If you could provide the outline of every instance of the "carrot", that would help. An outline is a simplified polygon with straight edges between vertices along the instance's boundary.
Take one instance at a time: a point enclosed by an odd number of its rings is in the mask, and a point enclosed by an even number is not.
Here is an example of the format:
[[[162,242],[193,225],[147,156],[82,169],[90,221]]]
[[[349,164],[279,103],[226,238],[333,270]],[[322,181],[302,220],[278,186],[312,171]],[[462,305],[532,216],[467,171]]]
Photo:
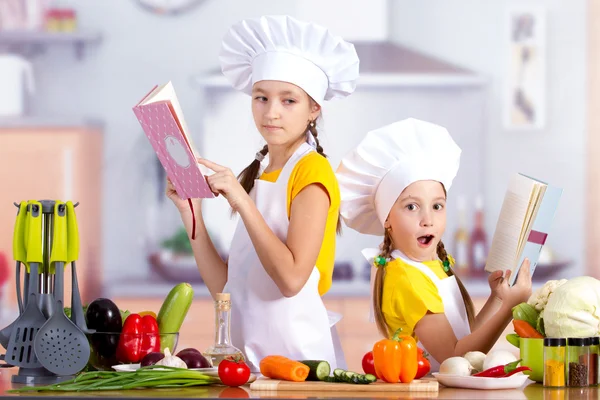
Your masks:
[[[310,369],[307,365],[287,358],[283,356],[275,355],[264,357],[260,362],[260,371],[262,375],[270,378],[283,380],[300,382],[305,381],[308,376]]]
[[[532,326],[526,321],[522,320],[513,320],[514,329],[518,336],[522,338],[543,338],[543,336]]]

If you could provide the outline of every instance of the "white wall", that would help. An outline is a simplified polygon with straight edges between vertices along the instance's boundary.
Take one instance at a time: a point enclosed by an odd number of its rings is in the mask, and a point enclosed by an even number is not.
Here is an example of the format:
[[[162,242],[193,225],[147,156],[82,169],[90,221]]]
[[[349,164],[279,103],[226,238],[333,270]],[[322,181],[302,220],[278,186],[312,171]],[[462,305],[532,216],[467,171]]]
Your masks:
[[[585,153],[586,131],[586,1],[533,0],[526,2],[502,0],[391,0],[390,31],[394,41],[467,68],[489,77],[492,82],[489,101],[485,163],[486,189],[486,226],[489,233],[493,232],[509,177],[516,172],[524,172],[564,188],[563,196],[547,243],[561,256],[573,260],[576,269],[569,271],[570,275],[583,274],[585,225],[586,221]],[[506,12],[509,7],[529,5],[546,9],[547,47],[546,78],[546,128],[540,131],[526,132],[505,130],[502,120],[506,57]]]
[[[209,0],[189,14],[172,18],[155,16],[144,11],[131,0],[72,1],[62,0],[61,5],[72,5],[77,11],[81,28],[100,31],[104,37],[102,43],[86,52],[86,58],[80,62],[75,61],[72,47],[52,46],[45,55],[34,60],[37,83],[37,93],[33,106],[34,113],[45,115],[81,115],[98,117],[106,122],[104,156],[103,229],[102,233],[104,276],[110,278],[111,271],[131,271],[134,275],[147,268],[141,241],[147,232],[144,210],[147,203],[157,196],[153,186],[144,183],[152,180],[147,171],[155,157],[131,109],[155,84],[172,80],[190,126],[198,125],[195,111],[199,106],[197,93],[191,83],[191,76],[217,68],[220,39],[232,23],[247,17],[256,17],[266,13],[287,13],[294,5],[289,2],[262,0],[243,1],[235,0]],[[169,217],[179,218],[172,213]]]

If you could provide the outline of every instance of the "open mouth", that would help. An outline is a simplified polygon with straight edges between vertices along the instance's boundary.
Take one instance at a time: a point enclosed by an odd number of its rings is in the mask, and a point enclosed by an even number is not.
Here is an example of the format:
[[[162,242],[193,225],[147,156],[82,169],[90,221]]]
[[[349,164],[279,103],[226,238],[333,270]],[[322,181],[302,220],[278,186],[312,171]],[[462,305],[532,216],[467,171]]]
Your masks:
[[[434,236],[432,235],[425,235],[417,238],[418,241],[420,245],[425,246],[429,246],[432,242],[434,238]]]

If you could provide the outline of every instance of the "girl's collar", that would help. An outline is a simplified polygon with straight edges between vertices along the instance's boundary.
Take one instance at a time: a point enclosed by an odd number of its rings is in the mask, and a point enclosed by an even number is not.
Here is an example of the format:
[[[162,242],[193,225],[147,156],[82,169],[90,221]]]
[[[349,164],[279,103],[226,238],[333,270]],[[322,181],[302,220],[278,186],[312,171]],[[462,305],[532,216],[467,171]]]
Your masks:
[[[426,262],[412,260],[399,250],[398,251],[397,249],[392,251],[391,255],[390,255],[392,259],[398,259],[398,258],[402,259],[406,259],[410,260],[414,262],[418,262],[423,264],[426,265]],[[445,273],[449,271],[450,263],[448,258],[446,261],[442,262],[442,266]],[[439,260],[431,260],[431,262],[434,262],[438,261],[439,263]]]

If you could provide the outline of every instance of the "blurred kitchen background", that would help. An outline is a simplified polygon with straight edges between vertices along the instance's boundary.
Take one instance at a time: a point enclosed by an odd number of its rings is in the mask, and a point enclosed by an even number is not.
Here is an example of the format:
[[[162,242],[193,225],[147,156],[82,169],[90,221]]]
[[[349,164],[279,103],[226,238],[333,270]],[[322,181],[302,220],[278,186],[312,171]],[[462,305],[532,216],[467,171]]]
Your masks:
[[[600,216],[596,202],[600,200],[599,119],[590,111],[600,106],[600,30],[590,23],[600,17],[600,3],[595,1],[517,0],[251,0],[0,0],[0,220],[5,228],[0,233],[1,326],[11,323],[16,314],[14,263],[12,259],[12,232],[16,211],[13,202],[29,199],[58,199],[80,201],[77,211],[81,240],[79,276],[84,303],[99,297],[111,297],[122,309],[157,311],[165,295],[177,282],[192,282],[197,296],[180,338],[180,346],[207,347],[213,340],[213,304],[196,269],[178,213],[164,194],[165,174],[131,109],[155,84],[173,82],[199,154],[239,173],[263,144],[251,118],[250,97],[232,90],[220,73],[218,59],[221,36],[237,20],[268,14],[287,14],[319,23],[354,43],[361,61],[361,75],[356,92],[347,99],[325,103],[319,129],[321,142],[334,168],[369,130],[412,116],[446,126],[463,150],[460,171],[449,194],[447,230],[443,241],[459,262],[457,270],[480,307],[489,293],[486,276],[482,271],[508,182],[513,173],[521,172],[565,189],[534,278],[536,287],[548,280],[585,275],[600,277],[600,265],[594,248],[600,240]],[[339,328],[350,367],[360,370],[360,358],[377,337],[376,328],[367,323],[369,295],[369,268],[359,249],[378,245],[381,238],[361,236],[346,228],[338,242],[333,288],[325,297],[328,307],[345,314]],[[228,203],[221,197],[203,203],[203,215],[217,247],[225,259],[237,219],[229,217]],[[497,346],[509,346],[502,339]]]

